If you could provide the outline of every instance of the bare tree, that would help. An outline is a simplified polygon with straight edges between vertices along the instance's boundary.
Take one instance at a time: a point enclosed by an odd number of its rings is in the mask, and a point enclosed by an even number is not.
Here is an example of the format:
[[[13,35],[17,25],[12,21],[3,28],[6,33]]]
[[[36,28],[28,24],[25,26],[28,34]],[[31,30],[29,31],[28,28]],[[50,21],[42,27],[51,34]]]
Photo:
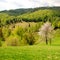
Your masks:
[[[53,28],[50,22],[47,22],[45,23],[44,24],[41,28],[40,30],[39,28],[40,33],[39,33],[44,39],[47,45],[50,40],[50,45],[51,43],[52,36],[53,30]]]

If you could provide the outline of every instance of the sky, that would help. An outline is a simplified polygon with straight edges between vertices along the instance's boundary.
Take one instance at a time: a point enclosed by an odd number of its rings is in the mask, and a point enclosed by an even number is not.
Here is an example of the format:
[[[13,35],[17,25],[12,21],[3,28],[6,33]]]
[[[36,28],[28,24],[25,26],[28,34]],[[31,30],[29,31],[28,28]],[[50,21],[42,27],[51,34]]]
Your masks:
[[[15,9],[22,8],[29,8],[42,7],[51,6],[49,7],[56,6],[60,6],[60,0],[0,0],[0,11],[5,10]]]

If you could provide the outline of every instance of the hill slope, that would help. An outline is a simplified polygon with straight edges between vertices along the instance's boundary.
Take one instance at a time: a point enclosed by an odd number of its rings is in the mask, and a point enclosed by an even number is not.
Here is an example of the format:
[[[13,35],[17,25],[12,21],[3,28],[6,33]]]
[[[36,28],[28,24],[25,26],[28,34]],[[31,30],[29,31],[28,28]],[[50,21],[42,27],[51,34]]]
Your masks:
[[[23,9],[25,8],[21,9],[9,10],[0,11],[0,13],[7,13],[7,14],[16,16],[19,15],[29,12],[33,12],[38,10],[51,9],[56,10],[60,10],[60,7],[39,7],[37,8],[31,8]]]

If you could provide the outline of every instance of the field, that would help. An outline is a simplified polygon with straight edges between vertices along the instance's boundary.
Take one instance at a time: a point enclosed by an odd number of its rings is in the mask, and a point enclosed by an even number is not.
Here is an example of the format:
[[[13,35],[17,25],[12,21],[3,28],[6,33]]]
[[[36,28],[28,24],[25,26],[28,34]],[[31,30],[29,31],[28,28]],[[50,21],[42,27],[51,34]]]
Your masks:
[[[25,46],[21,47],[23,46],[19,47],[4,47],[6,48],[1,47],[0,50],[0,60],[60,60],[60,46],[43,46],[35,45],[37,46],[33,45],[35,46]]]
[[[60,6],[58,10],[58,8],[46,8],[46,10],[44,6],[44,9],[40,8],[42,9],[37,8],[30,11],[30,9],[24,10],[23,8],[23,10],[19,12],[17,8],[16,12],[15,13],[12,9],[11,12],[7,11],[4,13],[4,11],[2,11],[3,13],[0,12],[0,60],[60,60]],[[26,11],[26,13],[23,12]]]
[[[6,46],[8,47],[4,46],[0,47],[0,60],[60,60],[60,29],[56,29],[58,30],[55,30],[54,35],[52,39],[52,44],[50,45],[49,43],[47,46],[45,42],[41,43],[43,42],[39,42],[38,44],[34,45],[18,46],[14,46],[16,47],[12,46]],[[24,22],[24,25],[20,23],[16,24],[17,27],[19,25],[25,27],[27,24],[28,26],[28,24]],[[31,25],[35,25],[37,23],[32,22],[34,23],[31,23]],[[11,27],[11,26],[10,25],[10,27]]]
[[[35,45],[31,45],[21,46],[14,46],[16,47],[12,46],[6,46],[8,47],[4,46],[0,47],[0,60],[60,60],[60,29],[57,29],[56,31],[55,29],[52,40],[52,44],[50,45],[49,43],[47,46],[45,42],[43,42],[43,43],[38,41],[39,43]],[[22,23],[18,23],[14,26],[17,26],[28,27],[28,23],[24,22]],[[37,24],[38,23],[36,23],[33,22],[29,24],[32,26],[33,26]],[[11,25],[10,26],[11,28]],[[20,36],[19,35],[19,37],[20,37]],[[10,43],[10,42],[9,41],[9,43]]]

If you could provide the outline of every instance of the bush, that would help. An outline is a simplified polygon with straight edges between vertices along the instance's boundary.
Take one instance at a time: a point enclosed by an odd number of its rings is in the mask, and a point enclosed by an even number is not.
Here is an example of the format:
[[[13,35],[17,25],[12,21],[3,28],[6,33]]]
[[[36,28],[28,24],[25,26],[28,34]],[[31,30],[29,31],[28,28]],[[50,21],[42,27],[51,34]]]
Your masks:
[[[4,32],[2,32],[4,40],[6,40],[6,38],[10,36],[11,32],[12,31],[8,28],[10,27],[3,27],[2,30]]]
[[[59,29],[60,27],[60,20],[57,25],[58,27]]]
[[[38,40],[37,35],[36,33],[26,32],[24,37],[28,44],[31,45],[36,44],[34,43]]]
[[[13,35],[9,36],[6,40],[4,44],[7,46],[19,46],[20,44],[20,38],[18,36],[14,36]]]

